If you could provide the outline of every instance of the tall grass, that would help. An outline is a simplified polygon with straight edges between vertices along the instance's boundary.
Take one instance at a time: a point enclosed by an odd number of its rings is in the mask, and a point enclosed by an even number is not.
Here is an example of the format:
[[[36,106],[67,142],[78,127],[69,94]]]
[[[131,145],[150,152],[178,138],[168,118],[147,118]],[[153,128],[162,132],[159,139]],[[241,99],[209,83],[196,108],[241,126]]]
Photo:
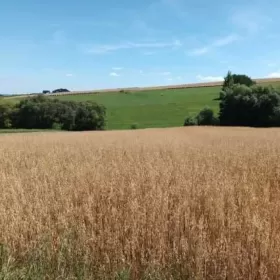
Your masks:
[[[1,135],[0,143],[0,279],[216,279],[280,279],[280,131],[276,129],[206,128],[184,128],[176,129],[115,132]]]

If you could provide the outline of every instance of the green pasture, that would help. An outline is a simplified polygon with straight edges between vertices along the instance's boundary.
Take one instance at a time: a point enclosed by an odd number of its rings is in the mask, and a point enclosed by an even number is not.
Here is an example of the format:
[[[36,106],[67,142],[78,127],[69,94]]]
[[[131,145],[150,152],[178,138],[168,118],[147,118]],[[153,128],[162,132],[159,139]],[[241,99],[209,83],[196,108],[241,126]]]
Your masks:
[[[138,128],[154,128],[182,126],[186,115],[193,115],[197,113],[206,106],[208,106],[218,112],[219,101],[215,100],[219,95],[220,87],[196,87],[198,88],[176,89],[154,90],[147,91],[125,92],[99,93],[97,94],[69,95],[54,97],[63,100],[70,100],[81,101],[92,100],[104,105],[107,109],[107,129],[111,130],[124,129],[130,129],[133,124],[136,124]],[[22,98],[1,98],[0,102],[17,102]],[[280,89],[280,84],[276,82],[273,86]]]

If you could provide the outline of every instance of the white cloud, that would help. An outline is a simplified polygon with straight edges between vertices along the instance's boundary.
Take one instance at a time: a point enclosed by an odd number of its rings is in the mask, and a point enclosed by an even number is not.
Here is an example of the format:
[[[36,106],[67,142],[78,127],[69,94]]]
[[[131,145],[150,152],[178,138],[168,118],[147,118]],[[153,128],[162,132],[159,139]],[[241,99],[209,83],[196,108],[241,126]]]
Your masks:
[[[111,72],[109,75],[112,77],[119,77],[120,75],[119,74],[115,72]]]
[[[277,66],[277,64],[273,62],[270,62],[266,65],[269,67],[273,67]]]
[[[218,39],[217,40],[213,42],[212,46],[215,47],[220,47],[228,45],[240,39],[240,37],[239,36],[235,34],[231,34],[231,35],[226,36],[222,38]]]
[[[224,47],[237,41],[240,39],[240,36],[239,36],[235,34],[231,34],[226,36],[215,40],[211,43],[205,46],[198,48],[195,49],[189,52],[189,55],[194,56],[200,56],[205,54],[209,52],[213,49],[221,47]]]
[[[269,78],[280,78],[280,71],[278,72],[273,72],[267,75],[266,77]]]
[[[67,77],[73,77],[74,75],[70,73],[66,74]]]
[[[112,70],[116,71],[120,71],[124,69],[121,67],[113,67]]]
[[[209,48],[207,47],[201,47],[203,48],[199,48],[192,50],[189,54],[193,56],[198,56],[203,55],[209,52]]]
[[[222,81],[225,79],[221,76],[207,76],[197,75],[196,78],[201,81],[210,82],[215,82]]]
[[[163,72],[158,74],[161,74],[159,75],[167,76],[171,75],[171,72]]]
[[[92,47],[87,50],[87,53],[98,54],[104,54],[120,50],[131,49],[140,49],[145,48],[149,49],[166,48],[174,48],[182,46],[182,43],[178,40],[176,40],[172,42],[153,42],[139,43],[129,42],[117,44],[100,45],[96,45]]]

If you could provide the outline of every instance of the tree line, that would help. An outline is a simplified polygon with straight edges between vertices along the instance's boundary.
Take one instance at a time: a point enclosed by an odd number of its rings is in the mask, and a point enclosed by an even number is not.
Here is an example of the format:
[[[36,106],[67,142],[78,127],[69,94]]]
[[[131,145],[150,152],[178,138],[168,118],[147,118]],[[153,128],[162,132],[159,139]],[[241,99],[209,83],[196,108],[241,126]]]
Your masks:
[[[22,100],[17,104],[0,104],[0,128],[13,128],[36,129],[59,129],[73,131],[97,130],[101,130],[105,129],[106,111],[105,107],[92,101],[81,102],[67,101],[62,101],[57,99],[49,98],[42,96],[38,96],[34,97],[30,97]]]
[[[276,89],[271,86],[262,86],[258,85],[249,77],[245,75],[237,75],[229,72],[225,78],[219,98],[219,113],[216,117],[213,110],[207,107],[200,111],[198,115],[194,116],[189,116],[185,119],[184,126],[197,125],[210,125],[233,126],[267,127],[280,127],[280,94]]]

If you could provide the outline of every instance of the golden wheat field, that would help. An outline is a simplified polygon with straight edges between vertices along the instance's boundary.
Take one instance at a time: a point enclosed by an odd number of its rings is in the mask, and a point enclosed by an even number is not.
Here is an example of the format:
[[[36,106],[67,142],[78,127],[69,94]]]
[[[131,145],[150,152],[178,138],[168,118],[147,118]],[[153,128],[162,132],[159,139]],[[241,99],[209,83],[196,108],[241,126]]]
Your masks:
[[[133,131],[81,133],[43,133],[0,136],[0,279],[177,279],[280,279],[280,129],[220,128],[200,128],[157,129]]]

